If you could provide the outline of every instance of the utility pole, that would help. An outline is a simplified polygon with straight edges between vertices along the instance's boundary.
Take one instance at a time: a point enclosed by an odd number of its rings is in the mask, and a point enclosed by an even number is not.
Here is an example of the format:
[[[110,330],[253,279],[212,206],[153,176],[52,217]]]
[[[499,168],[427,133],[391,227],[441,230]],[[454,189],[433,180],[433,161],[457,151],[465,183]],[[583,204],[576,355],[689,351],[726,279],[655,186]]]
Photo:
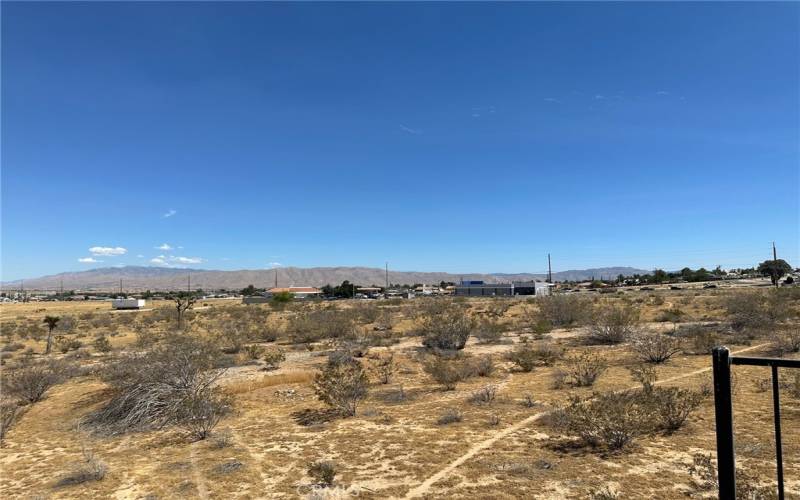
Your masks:
[[[119,288],[119,294],[122,295],[122,289],[123,291],[122,284],[122,280],[120,277]]]
[[[187,275],[187,292],[190,293],[191,293],[191,280],[190,275],[191,274]]]
[[[274,287],[277,288],[278,288],[278,270],[276,266],[275,271],[275,280]]]
[[[548,253],[548,277],[547,281],[548,283],[552,283],[552,277],[551,260],[550,253]]]
[[[60,295],[63,299],[63,279],[60,279]]]
[[[385,278],[386,285],[385,287],[387,291],[389,287],[388,262],[389,261],[386,261],[385,268]]]

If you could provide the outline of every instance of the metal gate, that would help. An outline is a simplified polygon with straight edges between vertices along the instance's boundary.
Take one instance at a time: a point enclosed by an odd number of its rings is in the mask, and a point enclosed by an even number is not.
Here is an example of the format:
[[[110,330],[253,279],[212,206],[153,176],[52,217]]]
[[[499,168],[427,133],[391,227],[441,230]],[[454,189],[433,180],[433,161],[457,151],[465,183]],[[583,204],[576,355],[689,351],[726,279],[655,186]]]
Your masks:
[[[771,368],[777,474],[778,496],[780,500],[784,500],[784,488],[779,385],[778,368],[800,368],[800,360],[731,356],[727,347],[717,347],[712,350],[715,407],[719,492],[719,498],[726,500],[736,498],[735,460],[730,365],[766,366]]]

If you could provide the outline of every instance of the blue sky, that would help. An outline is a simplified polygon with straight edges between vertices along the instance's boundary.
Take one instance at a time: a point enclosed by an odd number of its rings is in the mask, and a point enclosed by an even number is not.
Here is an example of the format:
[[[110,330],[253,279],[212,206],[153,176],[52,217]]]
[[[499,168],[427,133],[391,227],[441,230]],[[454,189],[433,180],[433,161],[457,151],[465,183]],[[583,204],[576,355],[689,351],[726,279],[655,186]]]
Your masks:
[[[6,280],[112,265],[164,265],[222,269],[350,265],[382,267],[385,260],[396,270],[468,272],[534,272],[546,269],[546,254],[552,252],[554,270],[620,265],[653,268],[750,266],[768,257],[772,239],[788,262],[799,266],[800,4],[577,3],[481,4],[62,3],[2,3],[2,278]]]

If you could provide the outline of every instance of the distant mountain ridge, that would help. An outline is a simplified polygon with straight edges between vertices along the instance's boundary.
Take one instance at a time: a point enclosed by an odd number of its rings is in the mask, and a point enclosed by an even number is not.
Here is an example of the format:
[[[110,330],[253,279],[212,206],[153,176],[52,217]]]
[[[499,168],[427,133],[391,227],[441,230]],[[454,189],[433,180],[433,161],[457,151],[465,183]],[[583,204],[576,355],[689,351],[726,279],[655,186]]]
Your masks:
[[[24,280],[24,288],[30,290],[58,290],[62,285],[65,290],[100,291],[113,291],[119,289],[121,280],[124,291],[196,289],[240,289],[252,285],[262,288],[275,286],[276,277],[279,286],[322,286],[328,284],[336,285],[345,280],[361,285],[384,285],[386,279],[385,270],[380,268],[356,267],[317,267],[311,268],[283,267],[274,269],[240,270],[230,271],[139,266],[100,268],[76,272],[68,272]],[[443,281],[456,283],[462,280],[482,280],[488,283],[539,280],[545,279],[547,275],[527,273],[512,274],[508,273],[467,273],[459,274],[435,272],[393,271],[389,270],[389,282],[393,284],[437,284]],[[609,267],[590,269],[553,272],[554,281],[578,281],[603,277],[614,277],[618,275],[647,274],[649,271],[628,267]],[[18,290],[23,283],[17,281],[2,283],[3,290]]]

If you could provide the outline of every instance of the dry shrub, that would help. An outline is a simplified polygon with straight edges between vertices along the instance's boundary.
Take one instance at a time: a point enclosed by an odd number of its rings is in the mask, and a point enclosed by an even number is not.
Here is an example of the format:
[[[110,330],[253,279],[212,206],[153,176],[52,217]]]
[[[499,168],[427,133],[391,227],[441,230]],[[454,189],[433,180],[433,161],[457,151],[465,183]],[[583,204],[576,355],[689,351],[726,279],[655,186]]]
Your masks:
[[[782,357],[788,354],[800,352],[800,328],[796,326],[792,327],[789,327],[779,330],[774,334],[773,341],[775,354],[780,357]]]
[[[486,318],[482,318],[476,322],[474,326],[474,334],[480,343],[485,344],[491,344],[498,343],[502,340],[502,336],[504,329],[502,325],[493,319]]]
[[[616,500],[621,498],[621,493],[615,489],[608,485],[606,485],[598,489],[594,489],[590,491],[589,496],[589,500]]]
[[[378,354],[370,356],[370,366],[372,370],[376,375],[381,384],[386,384],[390,383],[393,375],[396,370],[396,363],[394,358],[394,354],[392,351],[388,351],[385,355],[378,355]]]
[[[106,353],[111,351],[112,349],[111,343],[105,335],[102,335],[97,337],[93,343],[95,350],[101,353]]]
[[[550,325],[557,327],[575,327],[584,324],[591,314],[592,306],[590,301],[577,295],[569,294],[560,295],[557,294],[553,295],[541,297],[536,299],[541,315]]]
[[[331,461],[318,461],[309,465],[307,472],[317,486],[329,487],[333,485],[336,474],[336,469],[335,464]]]
[[[96,458],[94,453],[84,448],[82,451],[82,460],[73,466],[72,470],[60,478],[55,485],[57,488],[81,484],[86,482],[102,480],[105,476],[108,468],[105,463]]]
[[[711,353],[712,349],[720,344],[720,338],[712,328],[702,325],[687,325],[679,327],[675,334],[677,338],[685,339],[691,346],[685,349],[688,354],[700,355],[706,355]]]
[[[686,468],[693,479],[694,488],[699,491],[704,491],[717,490],[719,487],[718,476],[715,464],[711,455],[697,453],[693,455],[693,463]],[[736,478],[736,500],[770,500],[778,498],[772,486],[761,486],[758,482],[758,478],[753,476],[746,471],[737,467],[735,472]]]
[[[791,316],[790,302],[788,295],[779,291],[759,292],[749,292],[736,292],[726,298],[723,304],[731,326],[735,331],[744,332],[750,332],[754,335],[774,329],[777,325]]]
[[[436,314],[423,317],[420,321],[420,329],[423,335],[423,345],[429,348],[447,350],[459,350],[464,348],[467,341],[475,326],[475,322],[469,317],[464,309],[458,306],[451,305],[444,308]]]
[[[201,440],[208,438],[221,419],[231,411],[233,406],[233,400],[230,395],[218,390],[202,390],[191,394],[185,398],[178,411],[177,420],[189,433],[194,439]]]
[[[482,388],[474,392],[469,399],[471,403],[478,404],[490,404],[495,400],[498,389],[496,385],[487,385]]]
[[[579,387],[592,386],[600,375],[608,368],[607,362],[602,357],[595,353],[585,352],[580,354],[566,358],[564,371],[565,381],[575,386]]]
[[[447,425],[453,423],[461,422],[463,419],[463,413],[456,408],[449,408],[438,418],[437,423],[440,425]]]
[[[684,425],[691,413],[697,409],[703,401],[704,397],[701,392],[673,387],[666,388],[658,388],[647,393],[644,397],[651,398],[654,408],[657,428],[671,434],[679,429]]]
[[[562,357],[564,353],[563,349],[557,347],[549,343],[535,345],[523,342],[507,354],[507,359],[516,364],[521,371],[526,372],[530,372],[537,366],[552,366],[556,361]]]
[[[611,450],[622,450],[637,437],[650,431],[652,418],[652,408],[641,399],[639,391],[621,391],[594,395],[586,400],[575,396],[571,397],[568,405],[563,409],[562,418],[558,424],[567,433],[578,436],[585,444],[595,447],[602,445]]]
[[[353,313],[349,311],[343,311],[332,309],[309,311],[299,311],[292,316],[287,326],[287,332],[294,343],[306,343],[315,342],[325,339],[341,339],[354,338],[356,334],[356,327]]]
[[[87,415],[83,422],[99,431],[110,434],[164,427],[168,425],[182,424],[194,414],[184,407],[188,405],[202,406],[201,401],[217,402],[223,397],[213,385],[223,372],[212,368],[219,362],[220,353],[213,345],[192,337],[174,335],[147,351],[125,355],[105,369],[100,376],[111,386],[112,396],[103,406]]]
[[[55,359],[37,360],[23,358],[22,362],[16,367],[4,370],[2,381],[3,393],[29,403],[39,402],[50,388],[64,381],[74,373],[74,366],[65,361]]]
[[[423,370],[427,373],[438,383],[443,386],[443,390],[454,390],[457,383],[467,379],[474,373],[473,368],[469,360],[458,357],[450,358],[443,356],[432,356],[423,362]]]
[[[358,404],[367,397],[368,381],[367,374],[359,361],[351,358],[338,361],[330,360],[316,375],[313,384],[313,388],[318,398],[343,416],[355,416]]]
[[[681,351],[681,345],[679,339],[669,335],[659,332],[639,332],[631,337],[631,346],[642,362],[660,364],[665,362],[673,356]]]
[[[633,379],[642,385],[642,390],[646,393],[651,393],[657,380],[657,372],[656,367],[650,364],[642,364],[629,368],[629,370]]]
[[[640,311],[636,308],[628,305],[617,306],[611,305],[606,305],[594,314],[590,327],[589,336],[591,341],[603,344],[614,344],[622,342],[628,339],[636,330],[639,324]]]
[[[488,353],[477,358],[473,362],[473,370],[474,374],[480,377],[490,377],[494,372],[496,367],[495,366],[493,359]]]
[[[268,371],[277,370],[282,362],[286,359],[285,353],[282,349],[275,348],[263,351],[263,359],[265,363],[264,369]]]
[[[25,411],[26,407],[21,406],[15,401],[2,401],[0,404],[0,444],[1,446],[8,432],[19,419]]]

